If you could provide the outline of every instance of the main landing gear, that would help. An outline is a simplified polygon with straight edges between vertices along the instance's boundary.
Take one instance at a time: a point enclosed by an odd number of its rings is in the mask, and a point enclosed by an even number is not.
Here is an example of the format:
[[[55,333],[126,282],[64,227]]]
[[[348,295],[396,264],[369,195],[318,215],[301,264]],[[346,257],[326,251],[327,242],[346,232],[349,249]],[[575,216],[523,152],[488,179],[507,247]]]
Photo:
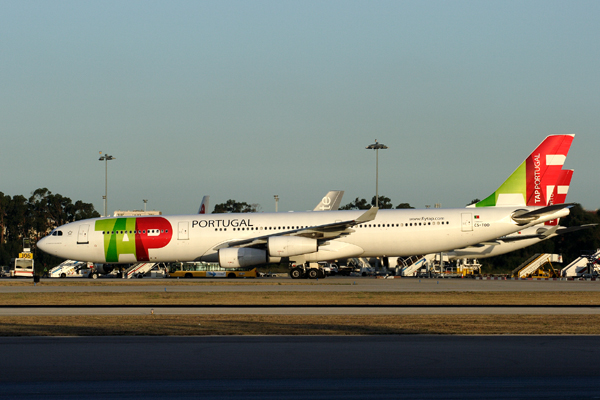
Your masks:
[[[308,264],[298,265],[294,266],[290,271],[289,274],[292,279],[300,279],[304,278],[313,279],[325,278],[326,276],[322,268],[316,263],[306,263]]]

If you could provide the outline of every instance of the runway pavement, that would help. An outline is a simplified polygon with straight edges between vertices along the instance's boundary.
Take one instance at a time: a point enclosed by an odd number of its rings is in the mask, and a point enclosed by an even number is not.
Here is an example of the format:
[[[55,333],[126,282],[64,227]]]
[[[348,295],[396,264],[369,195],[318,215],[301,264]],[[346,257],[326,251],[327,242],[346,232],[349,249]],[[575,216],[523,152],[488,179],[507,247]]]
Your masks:
[[[596,379],[600,376],[600,354],[598,336],[405,336],[216,337],[124,337],[0,338],[0,375],[1,397],[9,399],[53,399],[76,398],[107,399],[204,398],[255,399],[390,399],[395,398],[506,399],[510,398],[583,399],[597,398],[600,394]]]
[[[600,281],[540,281],[449,279],[418,279],[414,278],[392,279],[378,279],[367,277],[331,277],[326,279],[297,281],[289,278],[258,278],[254,280],[238,280],[229,285],[222,279],[218,280],[202,279],[178,281],[174,279],[148,280],[149,284],[135,280],[98,279],[93,281],[88,279],[69,279],[64,286],[59,286],[62,282],[58,279],[44,279],[38,284],[23,285],[21,280],[19,285],[0,285],[0,293],[63,292],[172,292],[277,292],[285,291],[296,292],[442,292],[450,291],[461,292],[501,291],[550,292],[568,291],[572,292],[587,291],[600,292]],[[2,279],[2,284],[10,281]]]
[[[600,391],[595,383],[600,374],[600,337],[595,336],[287,336],[201,337],[34,337],[0,338],[0,397],[10,399],[54,399],[75,398],[102,399],[208,398],[251,399],[386,399],[405,398],[506,399],[510,398],[579,399],[600,398]],[[41,284],[0,286],[0,293],[48,292],[185,292],[368,291],[372,292],[501,291],[549,292],[570,291],[600,291],[600,283],[580,281],[509,281],[441,280],[350,278],[332,278],[298,284],[290,279],[265,279],[224,285],[222,280],[212,282],[201,280],[190,285],[167,280],[146,285],[137,281],[115,284],[108,280],[82,281],[81,285],[58,286]],[[371,306],[314,307],[278,306],[259,307],[219,306],[145,306],[126,307],[38,307],[34,306],[0,307],[0,315],[104,315],[229,314],[341,315],[526,314],[599,314],[600,307],[547,307],[511,306],[507,307]]]

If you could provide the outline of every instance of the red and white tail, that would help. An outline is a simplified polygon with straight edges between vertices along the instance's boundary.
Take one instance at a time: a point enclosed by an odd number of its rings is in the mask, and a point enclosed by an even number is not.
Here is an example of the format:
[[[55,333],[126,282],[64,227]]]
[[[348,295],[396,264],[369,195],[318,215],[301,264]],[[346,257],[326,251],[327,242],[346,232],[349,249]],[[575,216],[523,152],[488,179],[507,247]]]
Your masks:
[[[557,204],[561,204],[565,203],[568,191],[574,170],[561,170],[557,182],[556,187],[553,189],[548,205]],[[548,221],[544,224],[554,226],[559,224],[559,218],[554,220]]]
[[[553,135],[546,137],[543,141],[511,175],[497,190],[485,199],[475,204],[475,207],[498,206],[547,206],[553,188],[556,184],[574,137],[570,135]]]
[[[198,213],[199,214],[206,214],[209,204],[209,197],[211,196],[204,196],[201,203]]]

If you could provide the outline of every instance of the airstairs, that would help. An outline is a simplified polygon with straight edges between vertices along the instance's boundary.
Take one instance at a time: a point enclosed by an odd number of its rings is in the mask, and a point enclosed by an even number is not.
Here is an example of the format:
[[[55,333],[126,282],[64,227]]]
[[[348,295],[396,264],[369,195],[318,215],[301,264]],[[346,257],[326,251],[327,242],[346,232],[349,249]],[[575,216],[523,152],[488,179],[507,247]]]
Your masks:
[[[124,272],[126,273],[126,278],[129,279],[134,277],[141,278],[157,264],[155,263],[137,263],[135,264],[134,264]]]
[[[600,248],[595,253],[588,255],[583,255],[572,262],[561,270],[561,276],[566,277],[576,277],[588,272],[587,271],[588,263],[590,259],[595,260],[594,265],[594,271],[600,272],[600,261],[598,261],[600,258]]]
[[[414,276],[418,270],[427,266],[427,264],[432,263],[437,255],[438,254],[429,254],[422,256],[413,256],[401,259],[398,259],[398,264],[401,269],[400,276]]]
[[[375,272],[374,268],[371,265],[368,258],[350,258],[348,261],[348,266],[351,266],[353,273],[357,273],[362,276],[371,275]]]
[[[557,277],[551,263],[553,262],[562,263],[562,256],[557,254],[549,254],[545,253],[543,254],[536,254],[527,260],[514,270],[512,272],[512,276],[518,278],[526,278],[534,276],[549,277]],[[551,271],[546,271],[542,268],[548,263],[551,267]]]

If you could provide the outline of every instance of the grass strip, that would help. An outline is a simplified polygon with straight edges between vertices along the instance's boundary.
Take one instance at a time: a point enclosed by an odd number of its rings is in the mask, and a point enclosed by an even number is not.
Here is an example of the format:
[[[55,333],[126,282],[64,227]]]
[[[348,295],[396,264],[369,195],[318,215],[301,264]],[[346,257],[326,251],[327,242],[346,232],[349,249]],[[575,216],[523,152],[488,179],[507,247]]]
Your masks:
[[[112,305],[264,305],[531,305],[553,305],[600,306],[600,292],[124,292],[100,292],[96,293],[82,292],[75,293],[67,292],[50,293],[46,292],[30,293],[0,293],[0,305],[6,306],[25,305]]]
[[[208,286],[246,286],[299,285],[352,285],[352,282],[328,281],[320,280],[316,281],[312,280],[283,280],[285,281],[266,279],[212,279],[208,278],[188,279],[178,279],[174,278],[166,279],[100,279],[96,280],[81,278],[44,278],[37,284],[47,286],[154,286]],[[0,286],[33,286],[33,280],[20,278],[12,279],[0,279]]]
[[[217,315],[189,316],[169,316],[149,315],[145,316],[48,316],[0,317],[0,336],[194,336],[217,335],[413,335],[418,334],[467,335],[600,335],[600,315],[483,315],[387,316],[306,316],[244,315],[227,316]]]

